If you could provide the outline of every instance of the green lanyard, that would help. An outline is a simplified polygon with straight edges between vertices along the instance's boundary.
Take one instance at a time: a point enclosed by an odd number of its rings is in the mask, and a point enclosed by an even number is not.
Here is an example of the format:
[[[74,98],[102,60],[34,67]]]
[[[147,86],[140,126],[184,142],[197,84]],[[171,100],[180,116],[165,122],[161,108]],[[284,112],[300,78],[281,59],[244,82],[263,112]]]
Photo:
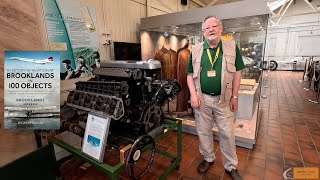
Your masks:
[[[210,62],[212,66],[211,65],[211,70],[212,70],[215,63],[218,57],[220,51],[220,47],[218,47],[218,48],[215,55],[214,61],[213,62],[212,58],[209,48],[205,50],[207,50],[207,54],[209,58]]]

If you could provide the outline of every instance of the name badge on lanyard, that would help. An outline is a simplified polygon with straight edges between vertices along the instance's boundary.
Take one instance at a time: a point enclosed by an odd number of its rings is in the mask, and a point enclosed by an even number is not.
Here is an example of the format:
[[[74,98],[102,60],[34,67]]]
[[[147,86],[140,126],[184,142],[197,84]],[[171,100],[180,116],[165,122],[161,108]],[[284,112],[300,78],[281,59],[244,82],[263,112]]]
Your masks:
[[[207,72],[207,76],[210,77],[214,77],[216,76],[216,72],[217,71],[213,70],[213,67],[218,57],[220,49],[220,47],[218,47],[216,52],[214,60],[212,60],[211,54],[209,50],[210,49],[207,49],[207,53],[211,64],[211,70],[208,70]]]
[[[210,77],[215,77],[216,75],[216,71],[214,70],[211,70],[207,71],[207,76]]]

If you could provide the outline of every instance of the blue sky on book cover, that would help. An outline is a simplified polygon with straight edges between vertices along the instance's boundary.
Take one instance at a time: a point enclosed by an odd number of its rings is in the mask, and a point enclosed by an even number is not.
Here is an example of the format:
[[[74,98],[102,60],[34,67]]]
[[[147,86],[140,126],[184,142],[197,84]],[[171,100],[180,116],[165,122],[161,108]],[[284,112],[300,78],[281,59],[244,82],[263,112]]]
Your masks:
[[[5,111],[4,115],[5,121],[4,127],[7,129],[59,129],[60,125],[60,51],[5,51],[4,56],[4,107]]]

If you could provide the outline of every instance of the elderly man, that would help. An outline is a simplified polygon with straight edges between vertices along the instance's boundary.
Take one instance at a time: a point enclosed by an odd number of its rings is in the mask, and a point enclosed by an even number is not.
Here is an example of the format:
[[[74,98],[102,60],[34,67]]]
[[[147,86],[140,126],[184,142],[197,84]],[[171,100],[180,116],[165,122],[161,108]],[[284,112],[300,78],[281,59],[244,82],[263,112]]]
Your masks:
[[[234,124],[235,118],[234,113],[238,108],[238,92],[240,84],[241,74],[241,70],[245,67],[239,49],[233,40],[222,40],[221,35],[223,27],[221,22],[215,16],[208,16],[203,22],[202,27],[203,35],[206,41],[193,46],[186,70],[187,76],[187,81],[191,97],[191,106],[194,107],[196,127],[200,144],[199,148],[200,152],[205,158],[199,165],[197,170],[201,173],[206,173],[216,158],[213,146],[213,137],[212,130],[214,121],[217,125],[219,130],[219,143],[224,167],[227,173],[230,174],[233,180],[242,179],[237,170],[238,161],[236,151],[234,131]]]

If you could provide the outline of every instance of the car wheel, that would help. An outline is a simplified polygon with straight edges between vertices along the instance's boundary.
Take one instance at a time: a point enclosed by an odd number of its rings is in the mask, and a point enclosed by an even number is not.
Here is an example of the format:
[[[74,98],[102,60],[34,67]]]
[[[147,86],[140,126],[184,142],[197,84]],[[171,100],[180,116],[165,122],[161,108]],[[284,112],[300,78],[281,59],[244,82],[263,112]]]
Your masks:
[[[278,66],[277,62],[273,60],[270,61],[269,69],[272,71],[276,70]]]
[[[269,65],[268,67],[268,62],[267,61],[263,61],[263,70],[269,70],[273,71],[277,69],[278,65],[276,61],[272,60],[271,60],[269,64]]]

